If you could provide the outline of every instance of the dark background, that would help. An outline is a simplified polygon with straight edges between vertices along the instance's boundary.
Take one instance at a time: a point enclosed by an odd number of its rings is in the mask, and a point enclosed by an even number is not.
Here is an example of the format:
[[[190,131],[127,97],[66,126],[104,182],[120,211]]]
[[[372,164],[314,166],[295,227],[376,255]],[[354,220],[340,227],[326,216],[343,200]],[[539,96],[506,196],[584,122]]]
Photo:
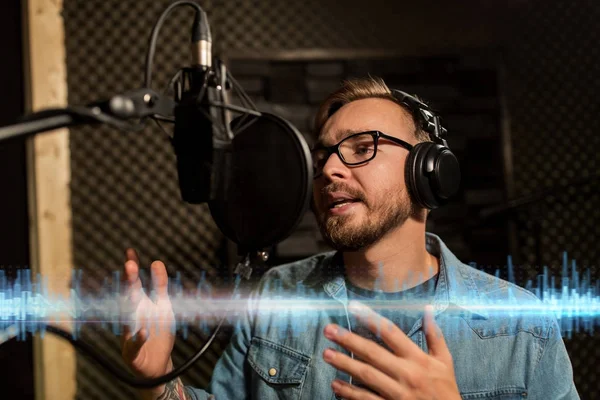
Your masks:
[[[7,275],[14,278],[16,270],[29,266],[29,247],[26,154],[25,139],[16,139],[0,143],[0,267],[6,271]],[[22,39],[21,3],[17,0],[8,0],[0,2],[0,35],[3,39],[2,49],[3,60],[0,64],[0,127],[13,123],[23,114],[25,108]],[[24,399],[34,399],[32,341],[17,341],[13,339],[0,347],[0,379],[8,396],[17,395]]]
[[[590,181],[598,169],[599,57],[598,49],[600,5],[594,0],[516,0],[501,2],[463,1],[459,3],[432,0],[419,2],[351,1],[213,1],[200,2],[209,15],[217,53],[224,57],[236,77],[263,109],[277,112],[292,121],[311,140],[309,127],[316,104],[344,78],[368,73],[383,76],[390,85],[420,95],[441,111],[448,129],[450,145],[461,161],[464,185],[453,203],[432,213],[427,229],[440,235],[463,262],[474,262],[491,272],[505,267],[509,253],[516,266],[516,283],[523,285],[547,266],[554,275],[560,275],[563,251],[597,279],[598,246],[595,241],[600,220],[597,181]],[[230,263],[224,239],[212,221],[206,207],[181,204],[178,192],[174,156],[167,140],[159,130],[152,127],[139,134],[126,135],[107,128],[80,128],[71,130],[73,232],[75,265],[85,271],[89,291],[121,265],[124,247],[136,246],[145,265],[154,259],[164,260],[173,276],[177,270],[188,281],[197,281],[204,269],[216,284],[226,286],[227,268],[213,268]],[[141,86],[147,40],[154,22],[169,1],[64,0],[69,103],[81,104]],[[0,144],[0,166],[9,173],[0,174],[0,221],[4,222],[0,243],[1,265],[28,265],[26,180],[23,142]],[[10,123],[23,111],[19,1],[4,1],[0,21],[9,62],[1,63],[2,101],[0,123]],[[185,9],[174,12],[161,32],[155,60],[155,89],[161,88],[176,69],[188,63],[188,36],[191,14]],[[597,338],[580,333],[565,341],[573,364],[577,387],[583,399],[598,397]],[[13,341],[0,347],[0,360],[10,356],[11,363],[2,362],[4,387],[31,399],[31,345]],[[78,357],[78,399],[131,398],[131,392],[84,358]],[[300,258],[325,249],[309,213],[292,237],[272,249],[272,264]],[[185,377],[185,382],[202,387],[207,384],[213,366],[227,340],[226,331],[208,354]],[[83,336],[120,364],[119,342],[110,332],[86,329]],[[534,196],[530,204],[483,221],[480,211],[522,196]],[[177,365],[202,343],[202,335],[193,331],[188,341],[178,340],[173,359]],[[542,191],[558,186],[552,193]]]

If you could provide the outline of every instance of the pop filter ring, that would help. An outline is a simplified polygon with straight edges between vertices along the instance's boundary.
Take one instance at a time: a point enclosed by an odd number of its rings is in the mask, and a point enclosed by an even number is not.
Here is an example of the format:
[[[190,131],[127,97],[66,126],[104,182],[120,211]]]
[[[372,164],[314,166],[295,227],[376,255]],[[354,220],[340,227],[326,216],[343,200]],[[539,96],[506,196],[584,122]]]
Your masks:
[[[262,112],[260,117],[251,117],[256,119],[241,132],[237,132],[232,141],[233,163],[229,185],[228,201],[212,201],[208,202],[211,214],[216,224],[225,236],[238,245],[238,253],[242,254],[262,250],[274,245],[290,236],[300,223],[309,207],[312,191],[313,172],[310,149],[303,136],[290,122],[276,115]],[[266,133],[260,131],[261,124],[269,124],[280,129],[281,134],[287,135],[281,143],[288,147],[281,150],[289,161],[286,166],[298,172],[284,178],[298,186],[294,186],[291,191],[285,190],[271,189],[273,196],[290,196],[294,194],[298,195],[286,202],[290,204],[289,208],[282,210],[275,209],[271,212],[278,213],[280,218],[271,218],[267,215],[249,215],[250,206],[246,208],[244,204],[256,204],[261,201],[261,193],[257,193],[257,198],[246,199],[241,197],[236,192],[236,162],[244,152],[245,143],[264,140]],[[250,227],[254,232],[248,230],[248,226],[244,225],[249,219],[255,226],[259,223],[272,224],[267,230]],[[242,116],[232,120],[231,126],[235,126],[237,120]],[[283,224],[281,221],[283,212],[289,213],[283,217]],[[239,154],[235,155],[236,147]]]

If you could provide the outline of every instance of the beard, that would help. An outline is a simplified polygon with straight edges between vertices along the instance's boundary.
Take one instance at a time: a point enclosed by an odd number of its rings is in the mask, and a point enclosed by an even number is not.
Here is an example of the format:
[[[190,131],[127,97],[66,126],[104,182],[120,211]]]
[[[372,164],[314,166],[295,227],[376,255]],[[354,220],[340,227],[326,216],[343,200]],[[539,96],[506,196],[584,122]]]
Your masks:
[[[410,217],[417,214],[416,208],[405,190],[397,190],[391,191],[380,197],[382,201],[375,205],[367,201],[362,194],[340,185],[333,184],[323,190],[325,192],[344,191],[357,198],[366,210],[366,214],[360,217],[350,213],[346,215],[327,215],[327,209],[318,218],[320,233],[327,244],[338,251],[357,251],[370,246],[379,240],[386,234],[395,228],[401,225]]]

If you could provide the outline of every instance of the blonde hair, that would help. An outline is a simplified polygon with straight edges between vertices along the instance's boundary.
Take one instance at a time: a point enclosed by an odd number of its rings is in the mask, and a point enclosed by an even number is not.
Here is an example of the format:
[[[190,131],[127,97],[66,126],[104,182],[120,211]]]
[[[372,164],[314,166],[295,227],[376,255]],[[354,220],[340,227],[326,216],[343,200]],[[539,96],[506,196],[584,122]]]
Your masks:
[[[337,90],[328,96],[321,104],[318,110],[315,118],[314,133],[316,137],[320,136],[322,128],[330,117],[341,108],[345,105],[356,100],[371,98],[381,98],[390,100],[401,106],[412,118],[415,128],[415,136],[418,142],[429,142],[431,140],[427,132],[421,129],[415,117],[406,106],[401,103],[395,98],[390,89],[381,78],[368,76],[367,78],[356,78],[348,80],[342,82],[342,86]]]

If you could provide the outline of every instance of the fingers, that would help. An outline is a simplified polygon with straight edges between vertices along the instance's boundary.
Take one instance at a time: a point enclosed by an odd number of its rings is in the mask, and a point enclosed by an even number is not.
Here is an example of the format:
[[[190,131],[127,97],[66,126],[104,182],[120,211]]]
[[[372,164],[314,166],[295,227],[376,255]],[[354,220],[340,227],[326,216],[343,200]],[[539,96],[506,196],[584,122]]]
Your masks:
[[[169,298],[168,289],[168,275],[164,263],[160,261],[156,261],[152,263],[151,268],[153,288],[156,294],[156,298],[154,300],[157,307],[158,318],[160,319],[161,323],[160,322],[161,329],[168,331],[167,333],[172,334],[172,332],[175,328],[175,317],[173,311],[172,305]]]
[[[168,299],[168,275],[164,263],[160,261],[154,261],[151,265],[152,284],[157,296],[157,301]]]
[[[133,289],[138,290],[142,288],[142,283],[139,274],[139,265],[134,261],[129,261],[125,262],[124,269],[124,274],[123,278],[125,285],[125,289],[129,290]]]
[[[337,369],[347,373],[384,397],[388,399],[400,399],[402,394],[402,388],[400,384],[390,377],[372,366],[366,363],[353,359],[345,354],[336,351],[332,349],[327,349],[323,354],[324,360]],[[372,397],[375,399],[379,399],[379,397]],[[359,397],[362,398],[370,398],[368,397]]]
[[[424,326],[425,335],[429,351],[431,355],[443,361],[449,362],[450,366],[452,363],[452,357],[440,328],[436,325],[433,315],[433,307],[429,305],[425,307]]]
[[[132,290],[135,291],[139,291],[142,287],[142,283],[139,274],[139,258],[136,251],[129,247],[126,251],[126,260],[124,266],[124,272],[123,277],[124,289],[127,294],[130,295]]]
[[[343,381],[335,379],[332,383],[332,388],[335,393],[340,397],[347,400],[359,400],[357,399],[366,400],[383,400],[379,395],[374,394]]]
[[[126,250],[126,256],[127,260],[124,267],[125,273],[123,279],[126,285],[126,289],[132,289],[134,290],[143,288],[140,276],[140,270],[139,257],[137,253],[134,249],[130,248]],[[165,265],[160,261],[156,261],[151,264],[152,286],[160,300],[168,295],[168,277]]]
[[[355,315],[357,319],[366,325],[373,334],[379,335],[386,345],[399,357],[414,358],[421,357],[424,353],[405,333],[389,320],[381,316],[365,305],[355,301],[351,301],[349,305],[349,311]]]
[[[155,260],[150,269],[155,302],[145,293],[140,275],[141,271],[137,252],[132,249],[126,249],[126,261],[124,266],[123,285],[124,291],[121,297],[121,314],[123,331],[121,337],[122,357],[135,371],[141,368],[146,368],[145,365],[155,363],[155,359],[163,352],[170,354],[174,340],[173,329],[175,320],[172,308],[168,298],[168,277],[164,263]]]
[[[386,349],[372,341],[350,332],[334,324],[331,324],[325,327],[324,333],[327,338],[335,342],[349,351],[355,354],[358,358],[388,375],[395,378],[401,378],[408,373],[404,364],[399,364],[397,357]]]
[[[136,251],[130,248],[126,250],[126,261],[124,265],[124,274],[122,275],[123,287],[123,293],[120,301],[123,332],[121,336],[121,345],[124,346],[133,336],[137,328],[136,317],[136,309],[145,296],[141,280],[139,274],[139,258]]]
[[[126,321],[130,320],[133,316],[140,302],[146,297],[139,274],[139,264],[135,261],[130,259],[124,264],[123,285],[123,290],[121,298],[121,317]]]

